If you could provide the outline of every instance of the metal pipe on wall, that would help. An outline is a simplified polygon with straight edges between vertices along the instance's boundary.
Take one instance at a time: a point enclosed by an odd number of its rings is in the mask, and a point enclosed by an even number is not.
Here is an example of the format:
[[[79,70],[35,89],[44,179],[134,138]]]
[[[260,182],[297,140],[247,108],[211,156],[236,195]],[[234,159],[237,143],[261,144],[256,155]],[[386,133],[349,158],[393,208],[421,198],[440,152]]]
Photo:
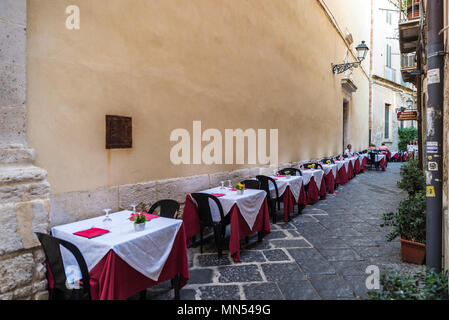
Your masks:
[[[442,214],[443,170],[443,110],[444,88],[444,36],[438,32],[444,27],[444,0],[433,0],[427,2],[428,44],[427,60],[428,64],[427,78],[428,84],[427,123],[427,133],[426,154],[427,158],[426,179],[427,212],[426,223],[426,265],[434,270],[440,273],[442,265]]]

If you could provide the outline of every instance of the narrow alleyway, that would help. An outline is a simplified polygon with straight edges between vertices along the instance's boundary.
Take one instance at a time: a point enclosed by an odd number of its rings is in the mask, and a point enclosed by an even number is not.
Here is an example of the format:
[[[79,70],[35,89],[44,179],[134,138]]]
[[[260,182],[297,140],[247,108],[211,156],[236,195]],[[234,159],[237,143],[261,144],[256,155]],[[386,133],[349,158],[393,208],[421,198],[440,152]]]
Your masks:
[[[189,248],[190,278],[187,286],[181,292],[182,299],[324,299],[365,299],[367,290],[364,282],[368,276],[365,272],[367,266],[374,265],[378,266],[381,272],[389,270],[399,270],[403,272],[413,272],[417,266],[401,262],[399,241],[387,242],[385,236],[388,230],[379,227],[381,222],[380,217],[385,212],[394,211],[405,194],[397,188],[396,183],[400,178],[400,163],[390,163],[386,172],[372,171],[358,175],[347,184],[338,188],[336,195],[328,195],[327,199],[304,209],[301,216],[294,212],[291,222],[287,224],[280,222],[272,226],[272,232],[260,243],[256,242],[257,236],[253,237],[247,245],[242,242],[242,263],[233,263],[226,250],[223,259],[218,259],[212,240],[205,247],[205,253],[199,254],[199,248]],[[173,294],[168,282],[152,288],[148,292],[148,299],[171,299]]]

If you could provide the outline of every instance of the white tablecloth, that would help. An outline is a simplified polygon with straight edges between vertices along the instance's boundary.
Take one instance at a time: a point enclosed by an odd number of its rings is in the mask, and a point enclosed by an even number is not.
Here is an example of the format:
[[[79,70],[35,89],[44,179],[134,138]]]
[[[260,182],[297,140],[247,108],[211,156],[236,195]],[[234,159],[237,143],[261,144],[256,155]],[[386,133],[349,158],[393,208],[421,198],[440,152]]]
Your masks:
[[[277,177],[271,176],[271,178],[276,179],[276,184],[278,188],[279,196],[281,197],[284,193],[287,187],[288,185],[296,201],[298,201],[303,183],[303,177],[301,176],[292,176],[288,179],[284,177]],[[271,196],[272,198],[276,198],[276,194],[275,189],[270,180],[270,190]]]
[[[384,157],[386,161],[386,155],[382,154],[376,154],[375,159],[376,162],[380,162]],[[365,155],[361,155],[368,158],[369,161],[370,157],[370,154],[363,154]],[[361,158],[363,159],[362,156]]]
[[[323,169],[324,171],[324,175],[325,173],[326,177],[331,170],[332,172],[335,180],[337,176],[337,171],[339,168],[337,164],[322,164]],[[342,164],[343,166],[343,162],[340,167],[341,168]]]
[[[104,228],[102,221],[104,216],[89,219],[65,225],[54,227],[51,230],[53,236],[70,242],[77,246],[86,261],[89,272],[111,249],[133,268],[152,280],[157,281],[161,272],[170,253],[177,234],[182,224],[182,220],[171,219],[159,217],[147,222],[145,230],[138,232],[134,231],[133,222],[129,221],[131,211],[123,211],[108,215],[112,220],[112,228],[109,229],[110,233],[94,238],[90,239],[74,235],[73,233],[89,229],[93,227],[100,228]],[[77,266],[76,260],[70,252],[64,248],[61,248],[64,264],[66,267],[71,265]]]
[[[201,191],[201,193],[222,193],[227,195],[218,198],[223,209],[224,217],[228,214],[234,205],[236,204],[239,209],[241,214],[247,223],[250,229],[252,230],[256,219],[262,205],[266,197],[266,193],[262,190],[248,189],[245,190],[243,195],[239,195],[237,191],[232,191],[228,188],[221,189],[221,187],[217,187]],[[212,213],[212,218],[214,222],[220,222],[220,215],[219,210],[216,204],[213,200],[209,200]],[[192,201],[196,204],[195,200],[192,196]]]
[[[355,166],[355,161],[359,158],[357,156],[353,156],[353,157],[348,158],[352,163],[353,169]]]
[[[308,185],[312,176],[313,176],[318,189],[319,190],[320,190],[322,179],[324,175],[324,171],[320,169],[308,169],[306,170],[301,170],[304,185]]]
[[[338,169],[339,171],[340,169],[344,164],[346,172],[348,172],[348,168],[350,160],[348,159],[350,158],[346,158],[340,161],[335,161],[336,165],[337,163]]]

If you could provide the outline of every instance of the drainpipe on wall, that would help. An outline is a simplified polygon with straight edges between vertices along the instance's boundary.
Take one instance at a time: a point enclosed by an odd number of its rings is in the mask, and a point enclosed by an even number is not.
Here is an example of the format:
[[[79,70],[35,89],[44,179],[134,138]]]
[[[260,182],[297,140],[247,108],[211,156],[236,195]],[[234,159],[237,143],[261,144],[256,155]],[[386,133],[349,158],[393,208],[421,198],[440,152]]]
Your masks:
[[[427,201],[426,234],[426,263],[429,268],[434,268],[436,272],[440,272],[442,265],[442,213],[443,157],[443,109],[444,87],[444,36],[438,32],[444,27],[444,0],[433,0],[427,2],[428,44],[427,53],[428,69],[427,73],[428,89],[427,120],[427,136],[426,153],[428,165],[426,169]],[[432,162],[434,163],[432,170],[429,170]]]
[[[422,118],[423,111],[422,108],[422,79],[421,75],[417,75],[417,85],[416,83],[417,90],[417,99],[418,121],[418,147],[419,169],[423,170],[424,166],[423,136],[422,123],[423,123]],[[421,61],[421,53],[419,50],[417,53],[418,60],[417,58],[417,70],[421,70],[422,66]]]

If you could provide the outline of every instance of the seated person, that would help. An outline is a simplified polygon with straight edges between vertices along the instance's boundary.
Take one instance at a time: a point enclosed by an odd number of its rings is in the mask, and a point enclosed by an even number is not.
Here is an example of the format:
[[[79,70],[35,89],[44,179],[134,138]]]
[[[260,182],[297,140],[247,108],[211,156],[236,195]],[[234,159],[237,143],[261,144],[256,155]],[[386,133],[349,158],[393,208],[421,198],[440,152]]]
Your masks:
[[[382,143],[382,144],[379,148],[379,150],[384,151],[385,151],[389,152],[389,148],[384,144],[386,143]]]
[[[353,145],[349,144],[348,143],[347,148],[344,153],[344,155],[347,155],[348,157],[352,157],[352,151],[351,153],[352,146]]]
[[[376,150],[376,146],[374,144],[370,144],[368,149],[372,150]]]

